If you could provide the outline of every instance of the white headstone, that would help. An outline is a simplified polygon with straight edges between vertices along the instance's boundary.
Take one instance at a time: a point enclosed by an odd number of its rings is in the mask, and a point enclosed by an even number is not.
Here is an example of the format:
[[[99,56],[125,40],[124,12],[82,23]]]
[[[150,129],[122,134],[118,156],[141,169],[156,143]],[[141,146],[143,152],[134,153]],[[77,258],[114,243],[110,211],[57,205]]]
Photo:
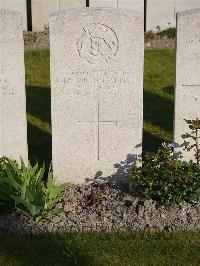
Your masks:
[[[126,10],[102,8],[97,9],[86,8],[84,9],[53,13],[50,18],[51,75],[52,101],[52,133],[53,167],[54,173],[61,182],[68,180],[74,183],[81,183],[87,178],[93,178],[97,174],[101,173],[103,177],[109,176],[116,173],[115,164],[119,164],[128,160],[127,164],[133,162],[142,151],[143,100],[143,42],[144,38],[143,27],[143,14]]]
[[[178,13],[177,18],[177,44],[176,67],[176,81],[175,104],[174,141],[176,143],[180,145],[183,141],[181,135],[185,133],[189,133],[189,128],[184,119],[192,120],[193,119],[200,118],[200,9],[183,12]],[[192,153],[186,152],[181,149],[177,149],[176,152],[182,151],[185,159],[189,160],[194,158]]]
[[[175,0],[147,0],[147,4],[146,23],[146,29],[147,31],[152,30],[154,31],[163,30],[170,27],[175,27],[176,22],[175,21],[176,12],[175,9]]]
[[[176,13],[179,12],[193,9],[200,8],[200,1],[198,0],[175,0],[175,5]]]
[[[43,31],[45,26],[49,25],[48,24],[48,22],[49,14],[59,9],[58,0],[39,0],[41,1],[35,0],[33,0],[31,1],[32,5],[32,27],[33,31]]]
[[[78,8],[82,8],[86,7],[86,0],[60,0],[60,4],[59,9],[65,9]]]
[[[0,109],[0,156],[5,156],[19,160],[21,156],[26,163],[28,158],[27,145],[27,133],[26,110],[25,85],[24,58],[23,30],[22,27],[22,17],[20,13],[8,10],[1,9],[0,12],[0,83],[0,102],[1,100]]]
[[[115,8],[119,7],[117,5],[117,0],[90,0],[89,3],[90,7],[108,7]]]
[[[23,29],[26,30],[27,30],[27,9],[26,0],[0,0],[0,9],[7,9],[15,11],[18,11],[22,13],[23,17]]]
[[[86,5],[86,0],[32,0],[32,25],[33,31],[43,31],[45,26],[47,26],[48,25],[49,15],[53,12],[57,11],[61,9],[79,8],[87,6]]]
[[[129,9],[137,11],[144,13],[144,0],[118,0],[118,8],[125,8],[131,10]]]
[[[144,0],[91,0],[89,1],[90,7],[107,7],[120,8],[124,8],[126,9],[138,11],[143,13],[144,11]]]

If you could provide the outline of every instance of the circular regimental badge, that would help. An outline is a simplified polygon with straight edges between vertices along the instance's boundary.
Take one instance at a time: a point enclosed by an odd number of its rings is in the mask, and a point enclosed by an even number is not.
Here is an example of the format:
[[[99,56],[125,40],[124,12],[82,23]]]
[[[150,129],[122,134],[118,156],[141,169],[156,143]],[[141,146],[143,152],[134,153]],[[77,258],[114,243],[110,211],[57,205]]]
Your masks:
[[[86,61],[91,64],[100,64],[108,62],[117,54],[119,45],[118,39],[116,34],[113,29],[104,24],[100,24],[96,23],[98,24],[94,24],[83,27],[83,32],[80,39],[77,42],[77,49],[80,57]]]

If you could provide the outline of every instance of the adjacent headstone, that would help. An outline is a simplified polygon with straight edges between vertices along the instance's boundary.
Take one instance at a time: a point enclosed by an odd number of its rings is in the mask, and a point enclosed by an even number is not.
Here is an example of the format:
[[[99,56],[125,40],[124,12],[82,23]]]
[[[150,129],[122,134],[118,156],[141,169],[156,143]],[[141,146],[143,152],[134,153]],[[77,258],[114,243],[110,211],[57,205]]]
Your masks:
[[[199,8],[200,8],[200,1],[198,0],[175,0],[175,7],[176,13],[183,11]]]
[[[26,110],[25,85],[24,58],[23,30],[22,25],[22,17],[20,13],[9,10],[0,9],[0,81],[0,152],[0,156],[6,156],[18,160],[18,162],[21,156],[26,163],[28,158],[27,145],[27,133]]]
[[[184,120],[185,119],[191,120],[193,119],[200,118],[200,8],[195,10],[187,11],[178,13],[177,18],[177,44],[176,67],[176,82],[175,105],[174,140],[175,143],[180,145],[183,141],[181,137],[182,134],[189,132],[188,126]],[[193,153],[186,152],[179,148],[175,152],[182,152],[185,160],[194,159]]]
[[[126,9],[138,11],[144,13],[144,0],[118,0],[118,8],[124,8]]]
[[[39,0],[41,1],[36,0],[32,0],[31,2],[32,8],[32,27],[33,31],[43,31],[46,26],[48,26],[48,22],[49,14],[57,10],[58,10],[59,6],[58,4],[58,0]]]
[[[125,171],[130,164],[136,161],[142,150],[143,101],[143,42],[144,38],[143,27],[143,14],[127,10],[103,8],[96,9],[90,8],[66,11],[51,14],[50,19],[51,74],[52,106],[52,134],[53,166],[54,174],[58,177],[60,182],[68,180],[74,183],[81,183],[87,178],[93,178],[98,176],[107,177]],[[117,163],[119,168],[115,167]]]
[[[115,8],[119,7],[117,5],[117,0],[90,0],[89,3],[90,7],[106,7]]]
[[[26,30],[27,30],[27,9],[26,0],[0,0],[0,9],[7,9],[15,11],[18,11],[22,13],[23,17],[23,29]]]
[[[86,0],[60,0],[60,4],[59,9],[65,9],[78,8],[82,8],[86,7]]]
[[[85,7],[86,5],[86,0],[39,0],[32,0],[32,23],[33,31],[43,31],[46,26],[48,26],[48,22],[49,16],[52,13],[61,9],[80,8]]]
[[[175,0],[147,0],[146,22],[146,30],[158,31],[166,29],[170,27],[175,27],[176,22],[175,19],[176,15],[175,6]]]
[[[138,11],[143,13],[144,11],[144,0],[91,0],[89,1],[90,7],[107,7],[120,8],[124,8],[126,9]]]

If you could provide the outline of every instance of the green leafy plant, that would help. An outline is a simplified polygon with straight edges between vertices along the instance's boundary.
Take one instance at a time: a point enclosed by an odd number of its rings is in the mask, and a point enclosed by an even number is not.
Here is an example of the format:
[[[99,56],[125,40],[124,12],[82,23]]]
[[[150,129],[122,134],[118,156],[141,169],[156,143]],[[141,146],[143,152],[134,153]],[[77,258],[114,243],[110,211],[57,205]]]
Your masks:
[[[44,180],[45,167],[40,167],[37,163],[33,168],[29,162],[27,167],[22,160],[20,165],[15,161],[8,158],[3,158],[0,165],[0,206],[2,210],[4,210],[9,207],[9,209],[14,208],[19,212],[27,216],[30,216],[37,220],[44,217],[51,211],[55,208],[56,203],[60,200],[60,192],[65,188],[66,184],[59,185],[55,185],[51,169],[49,169],[46,183]]]
[[[13,210],[14,206],[14,200],[9,196],[15,194],[15,191],[13,187],[9,185],[10,180],[8,178],[7,182],[4,182],[2,176],[5,165],[5,158],[1,158],[0,161],[0,213],[3,212],[7,212],[7,213]]]
[[[184,143],[180,146],[184,147],[185,150],[189,151],[193,151],[194,153],[194,154],[198,168],[200,168],[200,119],[196,118],[198,119],[192,120],[185,120],[189,127],[190,131],[190,133],[183,134],[182,137],[184,139]]]
[[[164,144],[162,148],[159,149],[157,153],[146,153],[142,162],[142,166],[134,166],[130,174],[131,178],[130,186],[135,193],[141,196],[151,198],[163,204],[168,204],[179,203],[183,201],[191,201],[200,202],[200,147],[199,145],[200,119],[194,120],[185,120],[189,127],[190,133],[182,135],[184,142],[182,145],[186,151],[193,151],[196,161],[187,162],[180,160],[180,157],[176,159],[173,155],[173,146]]]
[[[166,147],[162,147],[156,154],[148,153],[144,156],[141,167],[134,166],[130,174],[132,178],[130,184],[131,189],[137,194],[144,197],[151,198],[163,204],[168,204],[179,203],[183,201],[200,201],[200,171],[196,164],[192,162],[183,162],[179,159],[175,159],[172,152],[170,148]]]
[[[172,27],[169,28],[164,30],[160,32],[160,36],[165,36],[170,39],[175,39],[176,35],[176,28]]]

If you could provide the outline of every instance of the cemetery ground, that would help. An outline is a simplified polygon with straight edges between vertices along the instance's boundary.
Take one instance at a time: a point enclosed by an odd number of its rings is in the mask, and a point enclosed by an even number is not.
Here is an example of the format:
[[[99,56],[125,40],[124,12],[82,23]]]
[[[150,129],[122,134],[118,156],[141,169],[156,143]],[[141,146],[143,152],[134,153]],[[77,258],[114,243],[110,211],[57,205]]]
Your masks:
[[[199,231],[179,231],[177,232],[170,232],[150,233],[146,232],[106,233],[75,233],[28,235],[10,233],[0,232],[0,265],[200,265],[200,235]],[[144,151],[155,151],[163,142],[172,143],[174,96],[173,97],[174,86],[173,88],[175,73],[174,69],[175,51],[172,49],[145,50],[144,93],[144,135],[143,139],[144,143]],[[37,159],[40,164],[44,163],[48,169],[51,159],[51,122],[49,56],[49,50],[35,50],[25,52],[27,100],[28,135],[29,153],[29,157],[32,163]]]

